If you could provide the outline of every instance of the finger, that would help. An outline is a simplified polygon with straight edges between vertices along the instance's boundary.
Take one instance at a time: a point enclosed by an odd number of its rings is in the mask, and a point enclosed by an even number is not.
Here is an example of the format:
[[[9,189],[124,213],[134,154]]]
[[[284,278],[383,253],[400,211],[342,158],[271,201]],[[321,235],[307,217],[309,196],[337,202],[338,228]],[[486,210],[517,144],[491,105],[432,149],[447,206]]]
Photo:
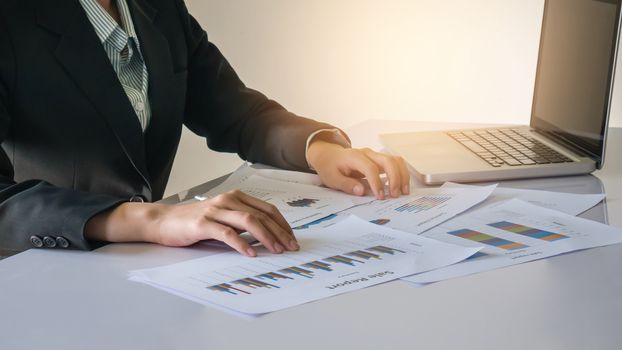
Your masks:
[[[281,228],[287,232],[289,232],[292,238],[295,239],[292,228],[280,212],[277,207],[269,203],[246,194],[240,191],[239,190],[236,194],[241,201],[246,204],[261,211],[266,214],[276,222]]]
[[[356,151],[355,156],[349,158],[347,165],[353,170],[360,172],[364,174],[370,186],[370,187],[376,198],[380,199],[384,199],[384,186],[380,178],[380,171],[377,165],[362,152],[360,151]]]
[[[408,169],[408,167],[404,159],[400,156],[396,157],[398,163],[401,176],[402,184],[402,193],[406,194],[406,195],[410,194],[410,173]]]
[[[355,178],[347,176],[343,174],[339,171],[335,170],[323,176],[322,182],[327,185],[327,186],[344,192],[350,194],[361,196],[365,195],[365,186],[360,179]]]
[[[260,220],[264,227],[268,229],[287,250],[299,250],[299,246],[297,243],[293,232],[286,231],[276,222],[271,217],[255,208],[248,205],[246,203],[233,201],[229,204],[227,209],[233,210],[241,212],[245,212],[253,214],[256,218]]]
[[[366,149],[364,152],[369,158],[377,164],[381,166],[385,173],[386,173],[389,180],[389,187],[390,193],[392,197],[398,197],[401,193],[402,182],[401,177],[399,166],[397,160],[393,157],[388,155],[375,152],[375,151]]]
[[[258,240],[269,250],[273,253],[283,253],[284,248],[278,241],[275,235],[267,229],[254,213],[223,209],[219,209],[211,219],[217,221],[222,224],[229,226],[233,228],[245,231],[249,233]]]
[[[250,257],[258,256],[254,248],[253,248],[232,228],[211,220],[206,220],[202,232],[207,236],[201,239],[209,238],[218,240],[223,242],[237,251],[241,254]]]

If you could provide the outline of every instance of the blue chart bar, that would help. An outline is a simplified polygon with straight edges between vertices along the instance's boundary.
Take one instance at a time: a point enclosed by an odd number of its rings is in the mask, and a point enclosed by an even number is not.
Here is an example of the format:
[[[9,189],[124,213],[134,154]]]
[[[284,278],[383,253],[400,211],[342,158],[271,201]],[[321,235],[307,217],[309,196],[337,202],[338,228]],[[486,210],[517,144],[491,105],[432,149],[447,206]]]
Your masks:
[[[366,250],[369,250],[393,255],[397,252],[401,253],[405,253],[405,251],[384,246],[374,246],[376,247],[371,247]]]
[[[451,199],[451,197],[445,196],[425,196],[416,199],[412,201],[394,209],[395,211],[402,212],[416,213],[422,211],[428,210],[433,208]]]
[[[337,217],[337,215],[335,214],[331,214],[331,215],[321,218],[306,224],[295,227],[292,229],[298,230],[303,229],[307,229],[312,226],[320,224],[324,222],[329,221]]]
[[[257,276],[257,277],[262,279],[267,280],[277,281],[281,279],[293,279],[290,277],[286,276],[273,272],[269,272]]]
[[[362,261],[358,260],[339,255],[335,256],[324,259],[326,261],[331,262],[344,264],[352,266],[356,266],[355,262],[356,263],[365,263]]]
[[[326,271],[331,271],[333,270],[329,267],[332,265],[318,261],[314,261],[312,262],[306,263],[301,266],[315,269],[318,269]]]
[[[280,270],[278,271],[287,274],[292,274],[297,275],[308,278],[313,278],[313,272],[308,270],[296,267],[291,267]]]
[[[219,291],[235,295],[238,295],[238,293],[251,294],[251,293],[245,291],[234,287],[229,284],[225,283],[221,284],[212,286],[209,286],[208,289],[216,291]]]
[[[368,260],[373,258],[376,259],[381,259],[379,255],[365,251],[361,250],[357,251],[354,251],[346,254],[346,255],[361,258]]]
[[[311,279],[316,277],[316,272],[321,274],[326,273],[332,273],[337,265],[354,266],[375,260],[382,260],[382,254],[393,255],[400,253],[407,253],[402,250],[382,245],[361,249],[333,256],[322,259],[323,261],[317,260],[311,261],[297,266],[293,266],[281,269],[276,272],[268,272],[259,274],[253,277],[247,277],[231,281],[231,282],[207,286],[208,290],[224,293],[231,295],[238,295],[251,294],[255,291],[261,289],[279,289],[283,287],[276,284],[290,280],[295,280],[299,278],[304,278]]]

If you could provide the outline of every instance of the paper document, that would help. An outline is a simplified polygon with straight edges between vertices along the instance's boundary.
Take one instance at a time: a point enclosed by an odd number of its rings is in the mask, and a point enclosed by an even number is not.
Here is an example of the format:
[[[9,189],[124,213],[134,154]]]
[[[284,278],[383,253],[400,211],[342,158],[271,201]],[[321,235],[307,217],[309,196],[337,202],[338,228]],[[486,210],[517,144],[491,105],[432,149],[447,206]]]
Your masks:
[[[274,180],[256,175],[251,175],[236,183],[235,188],[249,195],[275,205],[290,225],[295,226],[305,224],[352,207],[361,202],[370,202],[373,198],[363,198],[347,195],[337,191],[321,187]],[[229,188],[219,186],[215,193],[227,192]]]
[[[458,262],[476,253],[480,248],[461,247],[375,225],[354,216],[323,230],[307,230],[297,236],[303,250],[274,255],[260,249],[258,258],[244,257],[235,252],[220,254],[153,269],[130,272],[131,280],[145,283],[180,296],[209,305],[216,305],[247,314],[263,314],[385,282],[416,273],[430,270]]]
[[[478,207],[486,206],[494,203],[511,199],[519,199],[538,206],[563,212],[572,215],[578,215],[590,209],[602,201],[607,196],[604,194],[579,194],[560,192],[556,192],[537,190],[520,189],[497,187],[493,192],[491,196],[481,203]],[[472,188],[477,186],[452,183],[445,183],[441,188]]]
[[[423,236],[444,242],[456,244],[466,247],[484,247],[482,251],[462,263],[425,273],[404,278],[405,281],[417,283],[429,283],[535,260],[577,250],[613,244],[622,243],[622,230],[596,222],[580,218],[557,211],[544,208],[519,200],[514,199],[459,216],[423,234]]]
[[[483,187],[455,188],[423,188],[414,190],[411,195],[383,200],[374,200],[369,203],[353,207],[338,214],[333,214],[294,228],[301,229],[313,227],[327,227],[343,219],[349,215],[353,215],[379,225],[385,225],[392,228],[412,233],[419,234],[455,216],[488,198],[495,188],[495,185]]]

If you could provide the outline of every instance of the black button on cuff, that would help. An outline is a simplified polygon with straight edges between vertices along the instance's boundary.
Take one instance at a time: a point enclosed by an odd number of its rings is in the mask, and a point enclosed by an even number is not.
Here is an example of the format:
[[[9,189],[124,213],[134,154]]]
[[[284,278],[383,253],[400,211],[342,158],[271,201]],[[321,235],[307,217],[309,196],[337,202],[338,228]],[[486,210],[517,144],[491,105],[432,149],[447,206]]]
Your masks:
[[[68,248],[70,244],[68,240],[63,237],[57,237],[56,239],[56,243],[57,243],[59,247],[64,248]]]
[[[49,248],[53,248],[56,247],[57,243],[55,239],[49,236],[45,236],[43,239],[43,242],[45,246]]]
[[[43,247],[44,244],[42,239],[38,236],[34,235],[30,237],[30,241],[33,246],[37,248],[39,248]]]

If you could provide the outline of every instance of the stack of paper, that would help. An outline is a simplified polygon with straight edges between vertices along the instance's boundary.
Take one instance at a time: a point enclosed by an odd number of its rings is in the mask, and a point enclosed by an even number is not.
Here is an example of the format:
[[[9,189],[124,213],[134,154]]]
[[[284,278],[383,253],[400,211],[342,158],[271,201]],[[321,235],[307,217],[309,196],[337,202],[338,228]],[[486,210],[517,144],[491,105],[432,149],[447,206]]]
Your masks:
[[[246,258],[234,252],[215,255],[158,268],[130,272],[131,280],[142,282],[204,304],[215,305],[246,314],[262,314],[382,283],[406,276],[456,263],[478,252],[481,248],[466,248],[378,226],[354,217],[351,217],[327,229],[309,230],[297,236],[303,249],[298,252],[288,252],[281,255],[274,255],[261,251],[258,258]]]
[[[131,279],[201,303],[251,315],[266,313],[400,278],[413,283],[428,283],[530,261],[572,251],[622,242],[622,230],[573,216],[589,209],[604,198],[603,194],[586,195],[527,190],[447,184],[440,188],[413,189],[411,195],[394,199],[376,200],[372,197],[355,197],[320,186],[316,175],[243,167],[222,184],[204,195],[204,199],[235,189],[274,204],[294,228],[302,248],[300,252],[286,252],[281,255],[273,255],[259,247],[259,257],[253,259],[231,252],[156,268],[130,272]]]

